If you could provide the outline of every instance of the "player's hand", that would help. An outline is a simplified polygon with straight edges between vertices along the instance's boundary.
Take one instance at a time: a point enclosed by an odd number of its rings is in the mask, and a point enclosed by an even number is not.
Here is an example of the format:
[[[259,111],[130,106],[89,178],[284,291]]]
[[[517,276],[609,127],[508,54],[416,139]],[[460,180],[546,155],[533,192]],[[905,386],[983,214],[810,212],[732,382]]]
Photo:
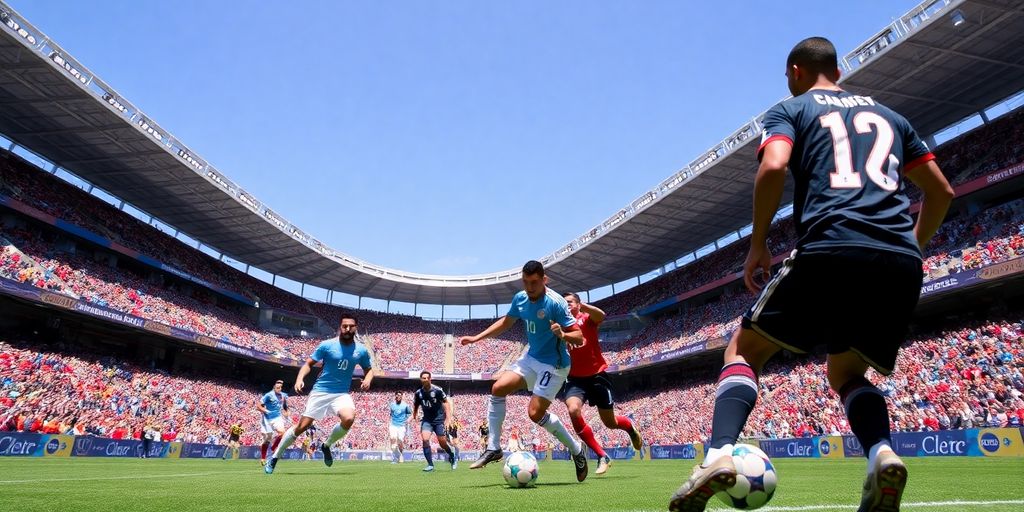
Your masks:
[[[561,340],[565,336],[561,325],[553,320],[549,320],[550,324],[550,330],[555,336],[557,338]]]
[[[771,263],[772,255],[766,243],[761,244],[752,244],[749,252],[743,267],[743,271],[744,283],[749,290],[754,293],[759,293],[765,284],[769,281],[771,274]]]
[[[304,381],[300,380],[297,380],[294,385],[294,389],[297,394],[302,394],[304,387]]]
[[[361,391],[366,391],[370,389],[370,387],[371,381],[365,379],[361,381],[360,388]]]
[[[460,336],[459,341],[460,345],[464,346],[469,345],[475,343],[480,340],[478,340],[475,336]]]

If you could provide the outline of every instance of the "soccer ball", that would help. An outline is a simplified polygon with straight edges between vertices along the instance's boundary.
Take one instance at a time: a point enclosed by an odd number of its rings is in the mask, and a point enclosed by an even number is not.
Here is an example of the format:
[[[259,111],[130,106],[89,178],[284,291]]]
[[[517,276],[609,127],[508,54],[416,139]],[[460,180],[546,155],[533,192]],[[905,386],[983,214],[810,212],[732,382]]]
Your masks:
[[[512,453],[506,460],[503,469],[503,477],[510,487],[517,488],[529,487],[534,485],[538,477],[538,462],[532,453],[519,451]]]
[[[732,452],[733,459],[737,473],[736,485],[715,495],[724,503],[736,509],[750,510],[759,508],[766,504],[773,496],[777,482],[777,476],[774,466],[766,454],[757,447],[745,444],[736,444]]]

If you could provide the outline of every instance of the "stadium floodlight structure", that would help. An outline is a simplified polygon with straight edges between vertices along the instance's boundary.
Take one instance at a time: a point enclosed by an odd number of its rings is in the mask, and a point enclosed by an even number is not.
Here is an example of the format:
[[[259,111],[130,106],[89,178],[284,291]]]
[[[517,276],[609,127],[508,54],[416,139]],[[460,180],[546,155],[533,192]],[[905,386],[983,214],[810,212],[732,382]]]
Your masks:
[[[371,263],[329,246],[289,221],[191,149],[0,0],[0,93],[7,97],[0,111],[0,134],[182,232],[226,257],[303,284],[356,296],[418,304],[491,305],[505,302],[518,287],[519,268],[477,275],[452,276],[412,273]],[[1024,72],[1014,59],[1024,44],[1019,2],[1012,0],[930,0],[919,4],[841,59],[844,85],[874,96],[907,115],[923,135],[933,133],[1020,90]],[[549,269],[554,289],[586,291],[631,279],[658,270],[747,227],[750,221],[750,199],[763,112],[602,222],[540,259]],[[955,27],[947,18],[955,11],[966,21]],[[954,66],[962,72],[951,77],[947,70]],[[1006,80],[990,80],[996,72]]]

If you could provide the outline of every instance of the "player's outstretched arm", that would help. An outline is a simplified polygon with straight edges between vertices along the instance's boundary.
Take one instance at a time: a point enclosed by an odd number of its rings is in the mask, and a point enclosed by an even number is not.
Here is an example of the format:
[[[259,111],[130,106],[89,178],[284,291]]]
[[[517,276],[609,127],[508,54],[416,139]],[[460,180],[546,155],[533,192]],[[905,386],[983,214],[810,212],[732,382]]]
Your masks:
[[[375,376],[375,372],[373,368],[364,369],[365,373],[361,383],[360,388],[363,391],[367,391],[370,387],[373,380]]]
[[[942,224],[955,193],[935,161],[931,160],[908,170],[904,173],[907,178],[922,190],[923,198],[914,231],[919,247],[923,250]]]
[[[589,315],[589,319],[596,325],[598,325],[602,323],[606,317],[606,313],[604,311],[597,307],[588,303],[580,303],[580,310]]]
[[[499,335],[507,330],[515,323],[516,319],[506,315],[500,319],[496,320],[493,324],[483,331],[474,336],[464,336],[460,337],[459,342],[462,345],[468,345],[490,337]]]

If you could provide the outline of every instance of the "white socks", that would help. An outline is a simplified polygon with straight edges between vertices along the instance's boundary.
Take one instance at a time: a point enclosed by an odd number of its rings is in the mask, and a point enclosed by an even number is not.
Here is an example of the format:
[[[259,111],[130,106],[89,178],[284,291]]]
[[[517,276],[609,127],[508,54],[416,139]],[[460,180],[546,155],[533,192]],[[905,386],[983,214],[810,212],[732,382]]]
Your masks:
[[[501,430],[506,413],[506,399],[503,397],[499,397],[491,395],[489,400],[488,407],[488,426],[489,430],[487,448],[491,450],[501,450],[500,441]]]
[[[701,466],[704,467],[708,467],[719,458],[725,455],[731,455],[734,448],[734,444],[728,444],[720,448],[711,448],[709,449]]]
[[[548,411],[543,418],[537,423],[550,433],[554,435],[561,443],[569,449],[572,455],[578,455],[582,449],[582,445],[572,436],[558,417],[558,416]]]
[[[335,443],[341,439],[348,433],[348,429],[344,429],[340,423],[332,430],[326,442],[328,447],[332,447]]]
[[[868,474],[871,475],[878,455],[883,452],[893,452],[893,451],[888,441],[881,440],[870,448],[868,452]]]

